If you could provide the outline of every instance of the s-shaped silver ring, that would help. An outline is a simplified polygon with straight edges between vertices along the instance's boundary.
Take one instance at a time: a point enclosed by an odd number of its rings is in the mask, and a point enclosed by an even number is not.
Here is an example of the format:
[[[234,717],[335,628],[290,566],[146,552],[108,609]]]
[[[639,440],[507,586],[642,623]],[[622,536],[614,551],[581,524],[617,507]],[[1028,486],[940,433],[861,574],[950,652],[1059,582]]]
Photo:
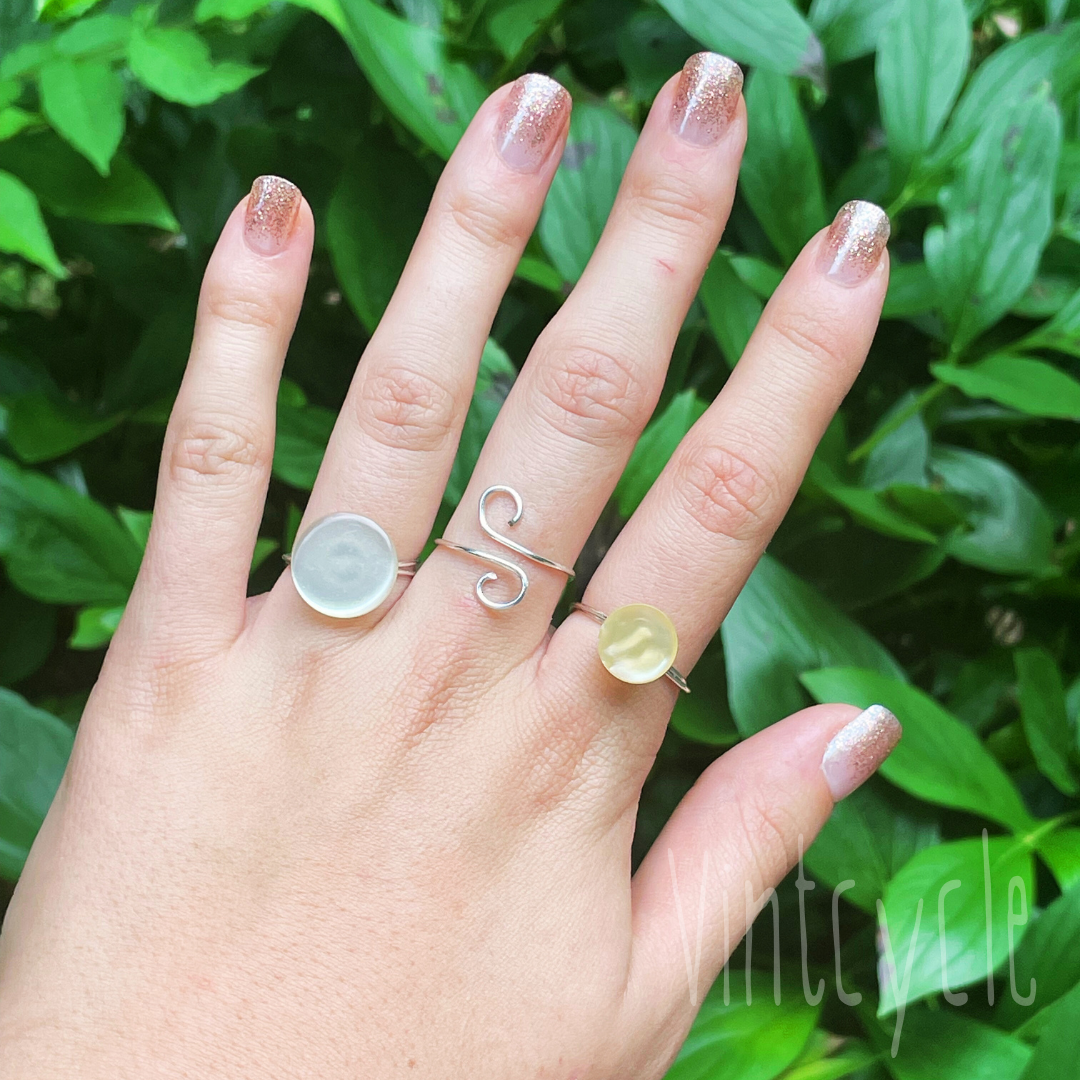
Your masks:
[[[487,609],[499,611],[514,607],[524,599],[529,586],[529,580],[525,570],[505,557],[454,542],[443,537],[435,541],[436,545],[460,552],[504,570],[514,576],[518,582],[518,593],[512,598],[505,601],[493,600],[485,591],[485,586],[500,578],[495,570],[485,572],[476,582],[475,591],[478,599]],[[523,513],[523,500],[515,489],[505,485],[493,485],[485,490],[480,497],[478,507],[478,518],[481,529],[497,543],[540,565],[567,575],[571,580],[574,576],[573,569],[538,554],[499,532],[491,526],[487,514],[487,503],[492,496],[500,493],[508,495],[514,500],[515,512],[507,521],[507,527],[514,527],[520,520]]]

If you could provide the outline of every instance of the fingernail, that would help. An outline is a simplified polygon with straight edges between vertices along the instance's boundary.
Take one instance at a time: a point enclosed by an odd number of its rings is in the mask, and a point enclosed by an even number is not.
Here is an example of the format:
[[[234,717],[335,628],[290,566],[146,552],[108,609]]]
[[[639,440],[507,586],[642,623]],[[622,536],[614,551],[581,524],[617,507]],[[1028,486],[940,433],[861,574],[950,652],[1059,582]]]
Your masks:
[[[846,203],[837,214],[829,230],[819,258],[820,269],[827,276],[845,286],[854,286],[868,278],[878,265],[890,235],[890,223],[886,212],[873,203],[857,200]]]
[[[570,106],[570,96],[558,82],[543,74],[525,74],[516,80],[503,105],[496,131],[496,146],[503,160],[513,169],[525,172],[535,172],[549,155],[561,132],[565,116]]]
[[[719,54],[708,52],[702,52],[689,57],[682,70],[671,114],[672,131],[688,142],[701,146],[711,145],[717,142],[734,117],[743,84],[743,73],[735,62]]]
[[[872,705],[853,719],[832,738],[825,751],[821,766],[834,800],[839,801],[856,789],[875,772],[897,744],[902,734],[902,728],[894,715],[882,705]]]
[[[245,238],[250,248],[263,255],[272,255],[281,251],[288,241],[296,221],[302,194],[295,185],[280,177],[269,175],[259,177],[254,181],[248,200],[245,218]]]

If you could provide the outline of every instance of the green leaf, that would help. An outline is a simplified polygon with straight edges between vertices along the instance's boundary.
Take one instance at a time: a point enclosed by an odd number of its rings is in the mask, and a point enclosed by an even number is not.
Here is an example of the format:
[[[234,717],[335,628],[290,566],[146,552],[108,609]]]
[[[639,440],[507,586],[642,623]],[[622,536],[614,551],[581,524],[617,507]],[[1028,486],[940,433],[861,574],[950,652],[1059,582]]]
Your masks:
[[[964,449],[940,446],[932,452],[930,471],[946,489],[967,499],[971,506],[968,517],[969,531],[956,534],[946,540],[946,548],[952,556],[963,563],[1006,574],[1047,574],[1053,572],[1052,555],[1054,526],[1049,514],[1035,493],[1011,468],[995,458]]]
[[[375,138],[351,157],[331,197],[326,222],[327,241],[336,276],[349,303],[370,334],[375,329],[391,297],[420,228],[431,193],[431,184],[414,159],[385,139]]]
[[[108,176],[111,161],[123,136],[125,122],[123,82],[109,64],[92,60],[78,60],[61,57],[44,65],[39,72],[39,80],[42,110],[52,125],[70,144],[90,161],[101,175]]]
[[[1050,349],[1080,358],[1080,289],[1078,289],[1067,303],[1058,312],[1054,317],[1020,342],[1021,347]]]
[[[369,0],[340,0],[347,29],[345,37],[358,63],[387,108],[426,145],[444,158],[449,156],[468,123],[486,96],[483,85],[468,66],[449,58],[445,40],[437,30],[407,22]]]
[[[711,261],[700,284],[698,295],[706,312],[710,329],[729,367],[733,368],[740,358],[761,315],[764,306],[761,300],[737,273],[728,254],[718,248]]]
[[[961,88],[968,66],[971,37],[968,15],[963,0],[898,0],[892,7],[892,14],[879,42],[876,64],[876,77],[882,118],[891,155],[905,171],[929,150],[940,132]]]
[[[888,1066],[895,1080],[1019,1080],[1032,1051],[1019,1040],[953,1010],[917,1008],[906,1014],[895,1058],[888,1059]],[[947,897],[948,908],[957,897],[955,893]]]
[[[1036,849],[1048,866],[1062,889],[1073,889],[1080,886],[1080,829],[1059,829],[1049,834],[1041,836],[1036,842]]]
[[[35,673],[48,658],[53,648],[56,626],[56,609],[35,600],[20,592],[6,580],[0,583],[0,608],[5,616],[0,622],[0,684],[13,685]]]
[[[1071,759],[1076,745],[1076,735],[1067,716],[1064,690],[1059,670],[1052,656],[1043,649],[1034,647],[1017,650],[1014,655],[1018,684],[1018,695],[1023,727],[1029,746],[1042,773],[1066,795],[1075,795],[1080,789]]]
[[[152,27],[147,29],[136,28],[129,43],[128,60],[132,72],[143,85],[166,100],[189,106],[206,105],[238,89],[263,72],[264,68],[228,61],[214,64],[209,47],[197,33],[184,29]]]
[[[815,456],[807,473],[807,481],[848,510],[857,521],[882,534],[914,542],[934,544],[938,539],[934,533],[923,527],[892,505],[887,497],[879,492],[840,481],[836,474],[823,459]]]
[[[494,421],[514,382],[517,372],[506,353],[493,338],[489,338],[482,354],[472,399],[466,418],[454,463],[444,494],[444,501],[455,507],[463,495]]]
[[[61,398],[56,398],[43,392],[35,392],[18,398],[8,404],[8,419],[7,440],[17,455],[23,462],[36,463],[62,456],[81,445],[112,429],[124,418],[120,415],[98,416]]]
[[[1058,1080],[1073,1073],[1076,1067],[1076,1034],[1080,1026],[1080,985],[1076,985],[1055,1009],[1053,1017],[1042,1033],[1036,1045],[1029,1064],[1021,1080]]]
[[[103,13],[86,19],[81,19],[56,36],[53,42],[56,54],[67,57],[84,57],[93,56],[106,59],[119,58],[125,53],[132,30],[132,21],[126,17],[110,13]]]
[[[118,626],[124,611],[124,605],[107,607],[97,606],[83,608],[77,613],[75,628],[68,642],[69,648],[77,650],[90,650],[100,648],[108,644]]]
[[[617,41],[618,56],[627,74],[628,86],[635,98],[642,101],[651,100],[674,71],[679,70],[688,56],[694,53],[697,47],[695,41],[665,12],[651,8],[637,11],[619,30]]]
[[[841,894],[844,899],[868,912],[875,912],[877,900],[883,896],[888,882],[915,853],[940,842],[940,829],[929,813],[912,800],[906,800],[887,785],[871,782],[859,788],[836,805],[827,821],[805,854],[805,864],[813,875],[833,889],[843,881],[855,882]]]
[[[850,665],[873,668],[900,680],[904,673],[887,651],[862,628],[827,602],[822,595],[769,556],[762,557],[721,626],[732,716],[743,735],[749,735],[809,704],[798,678],[806,672],[828,665]]]
[[[34,0],[35,9],[37,18],[44,22],[57,21],[73,18],[83,14],[97,4],[100,0]]]
[[[1029,996],[1031,979],[1036,981],[1036,997],[1031,1005],[1024,1006],[1009,993],[1004,995],[997,1009],[997,1017],[1004,1026],[1013,1029],[1029,1021],[1035,1012],[1048,1007],[1063,997],[1080,982],[1080,888],[1072,888],[1061,895],[1040,914],[1015,951],[1015,983],[1019,996]]]
[[[661,415],[652,420],[640,438],[616,487],[614,495],[621,516],[629,518],[655,482],[682,439],[707,408],[707,404],[699,398],[694,390],[685,390],[674,397]]]
[[[820,168],[805,119],[792,80],[771,71],[761,68],[753,73],[747,82],[746,101],[749,117],[749,132],[740,176],[742,192],[773,245],[786,263],[791,263],[808,239],[827,223]]]
[[[1055,95],[1060,101],[1074,81],[1075,73],[1070,69],[1080,48],[1080,23],[1072,23],[1058,31],[1028,34],[1004,45],[978,66],[957,105],[943,138],[934,152],[934,164],[950,163],[988,129],[988,122],[1007,114],[1049,78]]]
[[[880,923],[892,946],[892,959],[885,950],[880,972],[879,1016],[888,1015],[904,1004],[981,981],[1009,955],[1008,919],[1011,884],[1015,878],[1023,885],[1024,904],[1029,912],[1034,902],[1034,866],[1030,849],[1012,837],[994,837],[988,839],[991,924],[987,929],[986,875],[984,869],[984,838],[975,838],[937,845],[916,853],[887,886],[884,898],[884,922]],[[1013,942],[1020,941],[1028,923],[1013,927]],[[943,951],[948,967],[943,969]],[[988,969],[988,940],[991,957]],[[1020,900],[1014,899],[1014,912]]]
[[[41,122],[41,117],[20,108],[14,106],[0,109],[0,141],[6,140],[18,134],[25,129]]]
[[[277,411],[277,423],[272,472],[276,478],[291,486],[310,491],[314,485],[336,418],[334,411],[318,406],[289,404],[279,396]]]
[[[767,301],[783,279],[784,271],[761,258],[734,252],[726,252],[733,268],[743,282],[763,301]]]
[[[73,742],[72,732],[61,720],[45,711],[34,707],[18,694],[0,687],[0,875],[12,880],[18,877],[64,772]]]
[[[585,102],[576,106],[571,117],[569,136],[560,165],[551,185],[539,223],[539,237],[546,252],[566,283],[574,283],[580,277],[603,229],[637,138],[636,130],[610,108]]]
[[[232,21],[240,21],[245,20],[268,6],[273,0],[199,0],[195,10],[195,20],[200,24],[216,18]]]
[[[903,738],[878,771],[893,784],[926,801],[968,811],[1022,832],[1032,827],[1033,821],[1007,774],[974,733],[920,689],[876,671],[851,667],[835,667],[808,672],[801,677],[804,684],[818,702],[843,702],[863,708],[881,703],[896,715],[904,729]]]
[[[940,363],[931,365],[930,372],[940,381],[959,388],[968,396],[977,399],[987,399],[1034,416],[1080,420],[1080,382],[1043,360],[1001,353],[992,355],[969,367]]]
[[[660,0],[660,4],[685,31],[708,48],[742,63],[784,74],[809,77],[820,84],[824,81],[824,57],[821,45],[800,12],[787,0]]]
[[[903,263],[893,262],[890,267],[889,285],[882,314],[882,318],[901,318],[924,314],[936,307],[938,295],[936,286],[924,262]]]
[[[0,458],[0,502],[5,508],[0,520],[0,553],[13,584],[32,597],[52,603],[112,605],[125,603],[138,570],[142,552],[129,533],[107,509],[86,496],[39,473],[21,469],[12,462]]]
[[[109,177],[101,177],[87,161],[51,132],[29,134],[0,145],[0,164],[30,187],[48,210],[57,216],[77,218],[102,224],[144,224],[175,233],[180,231],[180,227],[162,193],[144,172],[121,150],[114,156]]]
[[[139,546],[140,551],[145,552],[153,517],[152,511],[144,511],[132,509],[118,505],[116,512],[119,519]]]
[[[813,0],[809,13],[810,24],[820,39],[830,64],[835,65],[874,52],[898,0]]]
[[[784,996],[778,1005],[768,999],[756,999],[749,1005],[736,999],[726,1006],[715,987],[705,999],[678,1057],[665,1076],[665,1080],[772,1080],[798,1057],[814,1028],[819,1010],[797,997]]]
[[[507,61],[516,58],[534,36],[544,28],[562,5],[565,0],[503,0],[486,5],[486,26],[489,36]]]
[[[0,251],[20,255],[41,267],[58,278],[65,278],[68,274],[58,260],[34,194],[16,177],[0,170]]]
[[[978,334],[1001,318],[1027,289],[1033,279],[1052,226],[1053,181],[1061,140],[1061,119],[1044,87],[989,118],[962,160],[954,183],[942,189],[939,197],[946,225],[928,228],[924,242],[926,264],[939,289],[942,310],[952,334],[954,350],[963,348]]]

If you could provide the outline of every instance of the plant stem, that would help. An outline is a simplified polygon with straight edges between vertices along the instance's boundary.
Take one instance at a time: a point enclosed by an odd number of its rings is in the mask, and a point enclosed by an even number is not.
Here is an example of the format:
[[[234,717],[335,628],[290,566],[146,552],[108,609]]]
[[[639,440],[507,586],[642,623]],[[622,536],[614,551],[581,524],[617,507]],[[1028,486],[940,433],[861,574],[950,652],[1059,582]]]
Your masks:
[[[881,441],[898,429],[911,418],[919,414],[923,408],[943,393],[947,387],[946,383],[935,382],[920,394],[906,407],[895,414],[885,423],[881,425],[865,440],[848,455],[847,462],[854,464],[868,456]]]

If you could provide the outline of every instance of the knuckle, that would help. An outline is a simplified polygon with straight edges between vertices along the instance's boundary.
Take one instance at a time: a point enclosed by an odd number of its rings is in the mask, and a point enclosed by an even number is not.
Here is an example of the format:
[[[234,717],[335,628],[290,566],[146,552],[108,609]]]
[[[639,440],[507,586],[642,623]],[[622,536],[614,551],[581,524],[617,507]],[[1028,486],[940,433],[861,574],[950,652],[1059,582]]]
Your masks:
[[[522,228],[516,216],[502,200],[495,196],[473,188],[462,188],[450,194],[445,205],[446,218],[452,230],[475,242],[485,249],[499,249],[510,246],[516,246],[524,240]]]
[[[691,519],[707,533],[742,542],[757,538],[766,527],[768,506],[773,502],[775,486],[767,472],[759,465],[727,448],[714,446],[699,452],[685,453],[676,490],[681,493]]]
[[[203,312],[213,321],[241,331],[257,330],[265,332],[277,332],[282,325],[282,312],[276,297],[272,293],[255,290],[240,292],[228,287],[209,289],[203,300]]]
[[[831,369],[843,366],[835,338],[835,332],[830,332],[830,323],[825,321],[820,314],[809,311],[779,311],[771,320],[772,329],[803,363],[808,358],[821,369]]]
[[[680,238],[689,234],[698,236],[712,225],[716,213],[704,190],[692,177],[682,177],[677,173],[665,172],[638,181],[629,189],[628,208],[631,215],[647,227],[676,233]]]
[[[556,351],[543,366],[541,403],[544,417],[560,435],[596,446],[608,445],[636,435],[643,426],[648,406],[646,391],[636,375],[632,363],[605,349],[584,344],[577,344]]]
[[[798,824],[780,806],[781,797],[775,793],[752,787],[740,803],[739,818],[747,863],[757,875],[755,892],[760,893],[763,888],[775,886],[795,861],[793,854],[793,842],[798,832]]]
[[[378,442],[390,448],[420,451],[434,451],[442,448],[451,437],[456,427],[457,403],[451,391],[427,374],[403,365],[390,365],[371,370],[361,381],[356,403],[357,419],[360,426]]]
[[[266,434],[257,432],[234,417],[224,418],[207,417],[190,420],[172,444],[168,458],[170,476],[179,483],[202,484],[209,482],[245,482],[253,475],[261,475],[269,471],[272,457],[271,440]]]

